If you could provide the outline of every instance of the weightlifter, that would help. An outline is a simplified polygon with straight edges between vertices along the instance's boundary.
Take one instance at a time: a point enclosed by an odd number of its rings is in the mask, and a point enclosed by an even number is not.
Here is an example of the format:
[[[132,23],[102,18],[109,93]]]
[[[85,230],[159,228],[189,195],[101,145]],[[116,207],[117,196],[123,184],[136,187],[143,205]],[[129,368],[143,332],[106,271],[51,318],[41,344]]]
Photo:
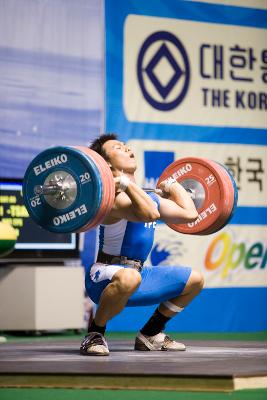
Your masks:
[[[168,223],[182,224],[196,220],[198,213],[190,196],[184,188],[171,177],[159,185],[164,195],[160,196],[153,192],[147,193],[136,184],[134,174],[137,167],[134,155],[130,148],[119,140],[115,134],[105,134],[95,140],[90,147],[104,158],[110,167],[113,174],[116,193],[115,201],[112,209],[99,227],[99,248],[96,262],[92,265],[86,277],[86,289],[89,296],[98,306],[96,313],[88,332],[81,344],[80,351],[82,355],[109,355],[109,349],[104,336],[107,322],[126,307],[153,305],[158,305],[155,311],[137,335],[135,341],[135,350],[144,351],[174,351],[185,350],[185,345],[173,340],[163,332],[167,322],[186,307],[203,288],[203,277],[200,272],[193,270],[189,267],[179,266],[143,266],[153,244],[156,221],[160,219]]]

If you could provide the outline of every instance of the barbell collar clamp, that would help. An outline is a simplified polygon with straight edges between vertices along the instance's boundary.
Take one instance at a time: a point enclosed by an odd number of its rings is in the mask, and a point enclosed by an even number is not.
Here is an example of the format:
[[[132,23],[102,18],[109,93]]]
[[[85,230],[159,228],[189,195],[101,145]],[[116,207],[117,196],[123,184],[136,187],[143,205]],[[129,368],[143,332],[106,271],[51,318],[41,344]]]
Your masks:
[[[39,196],[40,195],[53,195],[62,194],[70,188],[68,187],[63,187],[62,185],[56,184],[52,184],[50,185],[36,185],[34,188],[34,193]]]

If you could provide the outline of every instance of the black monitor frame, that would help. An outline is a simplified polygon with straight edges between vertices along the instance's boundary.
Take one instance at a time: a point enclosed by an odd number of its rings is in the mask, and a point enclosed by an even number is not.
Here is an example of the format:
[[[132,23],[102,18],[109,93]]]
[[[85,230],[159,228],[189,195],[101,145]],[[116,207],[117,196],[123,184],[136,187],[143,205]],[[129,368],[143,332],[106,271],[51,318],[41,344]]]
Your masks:
[[[29,263],[42,264],[52,264],[63,265],[74,262],[78,261],[80,257],[80,251],[79,234],[74,232],[72,237],[76,247],[69,249],[41,249],[37,248],[27,249],[17,248],[15,247],[13,251],[7,255],[0,258],[0,266],[7,264],[22,264],[24,265]],[[5,178],[0,178],[0,183],[8,183],[22,185],[22,178]],[[55,234],[51,232],[51,235],[57,235]]]

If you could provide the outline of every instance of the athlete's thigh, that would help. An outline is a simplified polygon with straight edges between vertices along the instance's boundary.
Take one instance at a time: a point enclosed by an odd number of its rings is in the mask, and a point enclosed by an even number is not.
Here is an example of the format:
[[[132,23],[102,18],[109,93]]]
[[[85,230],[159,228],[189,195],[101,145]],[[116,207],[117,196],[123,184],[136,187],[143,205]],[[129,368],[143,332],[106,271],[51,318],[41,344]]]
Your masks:
[[[154,266],[150,267],[143,267],[141,275],[142,277],[142,281],[140,285],[133,295],[129,299],[126,306],[143,306],[147,305],[158,304],[162,302],[178,296],[182,293],[191,273],[191,268],[179,266]]]
[[[85,285],[87,293],[90,298],[94,303],[98,304],[102,293],[106,286],[111,282],[113,277],[117,271],[125,267],[118,265],[110,265],[99,263],[95,263],[86,274],[85,281]]]

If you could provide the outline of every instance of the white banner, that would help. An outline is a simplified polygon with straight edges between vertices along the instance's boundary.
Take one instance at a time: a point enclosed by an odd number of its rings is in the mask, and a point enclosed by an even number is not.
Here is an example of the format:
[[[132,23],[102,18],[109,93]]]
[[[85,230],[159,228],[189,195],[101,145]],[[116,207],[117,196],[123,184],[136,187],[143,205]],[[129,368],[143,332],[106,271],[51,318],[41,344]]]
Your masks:
[[[132,121],[174,124],[266,128],[267,92],[266,86],[267,80],[267,30],[251,27],[232,26],[215,23],[208,23],[193,21],[185,21],[173,18],[163,18],[135,15],[128,15],[124,27],[124,80],[123,84],[124,110],[128,120]]]
[[[206,236],[202,236],[182,235],[172,230],[167,226],[163,224],[159,224],[156,229],[154,246],[147,264],[150,265],[178,265],[189,266],[202,272],[205,278],[205,287],[262,287],[267,286],[267,226],[229,225],[222,230],[214,234]]]
[[[225,165],[232,173],[238,186],[239,193],[238,206],[248,206],[252,207],[257,206],[267,207],[267,155],[265,146],[218,143],[188,142],[151,140],[131,140],[127,143],[136,155],[138,168],[136,176],[139,184],[143,186],[147,186],[146,182],[143,181],[145,176],[144,165],[144,153],[150,151],[161,152],[168,151],[174,153],[174,159],[193,156],[194,157],[202,157],[214,160]],[[157,162],[155,155],[155,163]]]

